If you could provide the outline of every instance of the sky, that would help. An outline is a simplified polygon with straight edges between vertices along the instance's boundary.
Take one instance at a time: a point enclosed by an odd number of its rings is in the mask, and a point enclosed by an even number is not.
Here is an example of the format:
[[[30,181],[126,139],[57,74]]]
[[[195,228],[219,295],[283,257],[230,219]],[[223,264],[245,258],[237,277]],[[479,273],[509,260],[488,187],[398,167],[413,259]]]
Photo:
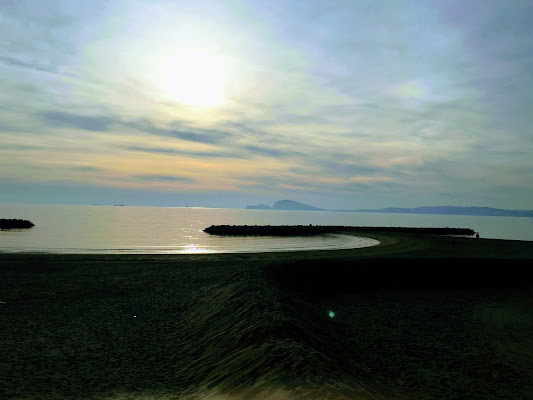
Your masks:
[[[19,203],[104,204],[223,207],[243,208],[247,205],[290,199],[329,209],[345,209],[450,205],[533,209],[533,2],[512,0],[430,1],[386,0],[332,1],[205,1],[1,0],[0,5],[0,202]]]

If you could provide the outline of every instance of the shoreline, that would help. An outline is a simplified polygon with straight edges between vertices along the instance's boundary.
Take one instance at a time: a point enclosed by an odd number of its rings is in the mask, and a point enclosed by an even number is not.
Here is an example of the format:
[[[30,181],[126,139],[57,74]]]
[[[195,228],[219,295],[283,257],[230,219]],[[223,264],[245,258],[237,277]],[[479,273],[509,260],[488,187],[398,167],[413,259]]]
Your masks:
[[[390,232],[340,231],[336,233],[378,240],[378,244],[372,246],[349,249],[320,249],[271,251],[267,252],[201,253],[194,254],[180,253],[75,253],[43,252],[0,252],[0,260],[41,258],[54,259],[101,259],[118,260],[122,258],[129,260],[171,260],[178,258],[192,262],[197,261],[201,262],[225,258],[229,259],[234,258],[239,259],[243,257],[262,259],[275,259],[339,257],[348,257],[352,258],[365,257],[383,257],[388,258],[401,257],[424,258],[488,258],[533,259],[533,241],[484,238],[477,239],[469,237]]]

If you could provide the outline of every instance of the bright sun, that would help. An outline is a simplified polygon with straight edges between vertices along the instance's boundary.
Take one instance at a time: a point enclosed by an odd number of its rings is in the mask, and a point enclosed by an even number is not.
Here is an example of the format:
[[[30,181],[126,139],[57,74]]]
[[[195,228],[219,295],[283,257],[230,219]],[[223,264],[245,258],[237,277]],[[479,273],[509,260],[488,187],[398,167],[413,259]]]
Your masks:
[[[162,57],[160,68],[155,79],[156,84],[165,96],[183,104],[200,107],[213,107],[222,105],[225,101],[231,73],[228,63],[224,58],[213,53],[192,50],[179,52],[167,57]]]

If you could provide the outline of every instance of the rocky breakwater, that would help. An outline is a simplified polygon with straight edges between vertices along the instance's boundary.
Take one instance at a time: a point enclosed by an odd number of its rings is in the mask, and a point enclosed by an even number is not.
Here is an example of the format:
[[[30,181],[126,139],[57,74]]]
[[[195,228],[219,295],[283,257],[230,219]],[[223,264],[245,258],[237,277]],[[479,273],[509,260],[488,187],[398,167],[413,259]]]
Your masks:
[[[207,233],[217,235],[246,236],[291,236],[316,235],[339,232],[395,232],[421,234],[454,235],[474,235],[475,231],[468,228],[434,228],[412,227],[384,227],[352,226],[330,226],[308,225],[267,226],[253,225],[213,225],[203,230]]]
[[[0,219],[0,229],[26,229],[35,226],[33,223],[27,220],[19,219]]]

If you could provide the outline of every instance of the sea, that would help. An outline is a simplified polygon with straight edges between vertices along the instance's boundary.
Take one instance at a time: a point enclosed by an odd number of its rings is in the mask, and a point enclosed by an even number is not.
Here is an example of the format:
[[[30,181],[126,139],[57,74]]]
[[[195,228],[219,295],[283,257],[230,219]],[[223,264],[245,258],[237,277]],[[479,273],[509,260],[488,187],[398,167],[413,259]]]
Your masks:
[[[279,238],[273,237],[234,237],[210,235],[202,231],[207,227],[214,225],[310,225],[438,227],[471,228],[484,238],[533,241],[533,218],[438,215],[400,214],[317,211],[283,211],[184,207],[158,207],[78,205],[40,205],[0,204],[0,218],[16,218],[31,220],[36,225],[30,229],[0,231],[0,252],[29,252],[95,254],[173,254],[238,253],[360,248],[379,244],[376,240],[348,235],[333,234],[310,237]]]

